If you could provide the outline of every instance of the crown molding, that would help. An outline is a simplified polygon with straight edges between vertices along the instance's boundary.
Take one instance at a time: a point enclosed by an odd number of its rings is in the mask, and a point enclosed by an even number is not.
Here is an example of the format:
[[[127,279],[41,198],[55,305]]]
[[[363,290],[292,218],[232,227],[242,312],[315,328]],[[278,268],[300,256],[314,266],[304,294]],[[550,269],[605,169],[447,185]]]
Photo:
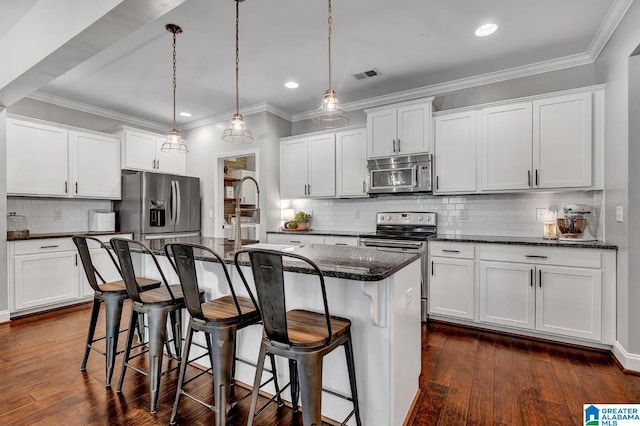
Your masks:
[[[633,2],[633,0],[615,0],[607,14],[587,51],[591,58],[595,61],[602,51],[615,30],[623,18],[629,8]]]
[[[280,117],[291,122],[293,118],[291,114],[267,102],[263,102],[246,107],[241,108],[239,112],[244,116],[265,112],[268,112]],[[180,127],[185,130],[191,130],[197,128],[229,121],[236,111],[233,110],[189,122]]]
[[[68,108],[95,115],[131,124],[158,130],[159,131],[165,131],[168,127],[168,125],[148,120],[125,114],[120,113],[107,109],[91,105],[38,91],[29,95],[27,98],[63,107]]]

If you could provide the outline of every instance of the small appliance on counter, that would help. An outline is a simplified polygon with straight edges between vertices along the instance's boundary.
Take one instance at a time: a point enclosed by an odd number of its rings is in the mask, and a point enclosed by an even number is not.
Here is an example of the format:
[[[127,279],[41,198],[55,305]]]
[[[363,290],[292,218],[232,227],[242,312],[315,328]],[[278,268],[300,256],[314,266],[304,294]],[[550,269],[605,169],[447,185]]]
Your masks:
[[[12,240],[27,239],[29,236],[29,231],[27,227],[27,222],[26,217],[21,215],[17,215],[16,212],[9,212],[7,216],[7,240]]]
[[[590,206],[580,205],[568,205],[563,208],[564,217],[557,219],[557,224],[560,234],[559,241],[574,242],[581,242],[596,241],[596,239],[589,230],[589,221],[593,218]]]
[[[89,232],[111,232],[115,231],[115,212],[104,210],[90,210],[89,213]]]

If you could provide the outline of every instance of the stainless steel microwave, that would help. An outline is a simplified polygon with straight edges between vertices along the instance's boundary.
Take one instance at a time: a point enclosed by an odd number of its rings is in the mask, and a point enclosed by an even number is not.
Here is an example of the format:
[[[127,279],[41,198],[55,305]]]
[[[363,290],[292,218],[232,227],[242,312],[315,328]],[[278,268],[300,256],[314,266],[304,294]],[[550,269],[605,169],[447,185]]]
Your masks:
[[[369,194],[373,195],[387,193],[399,193],[432,192],[432,154],[422,154],[420,155],[398,156],[368,160],[368,168],[370,181]]]

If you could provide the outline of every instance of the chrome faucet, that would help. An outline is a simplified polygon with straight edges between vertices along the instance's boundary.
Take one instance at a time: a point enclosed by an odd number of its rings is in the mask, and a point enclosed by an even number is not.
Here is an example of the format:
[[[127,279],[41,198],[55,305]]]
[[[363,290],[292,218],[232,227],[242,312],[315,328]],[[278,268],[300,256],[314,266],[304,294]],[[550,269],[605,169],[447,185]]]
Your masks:
[[[260,191],[258,182],[253,176],[246,176],[233,184],[235,193],[236,203],[235,209],[236,225],[236,236],[234,244],[234,249],[237,250],[242,247],[241,226],[241,212],[250,212],[256,224],[260,224]],[[241,207],[242,191],[242,185],[246,179],[252,180],[255,183],[257,196],[255,205],[259,207],[242,209]]]

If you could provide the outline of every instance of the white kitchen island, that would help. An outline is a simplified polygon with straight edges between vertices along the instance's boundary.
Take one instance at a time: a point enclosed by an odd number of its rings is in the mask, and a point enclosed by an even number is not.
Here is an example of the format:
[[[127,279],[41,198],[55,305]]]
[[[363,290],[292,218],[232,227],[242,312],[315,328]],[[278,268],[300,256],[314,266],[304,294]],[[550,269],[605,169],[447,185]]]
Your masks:
[[[352,322],[352,332],[360,409],[364,425],[387,426],[402,425],[408,415],[417,392],[421,365],[420,276],[420,256],[412,254],[395,253],[341,246],[312,245],[289,249],[315,261],[324,274],[330,314],[349,318]],[[322,297],[317,278],[298,263],[285,264],[288,308],[301,308],[322,311]],[[346,395],[350,395],[344,350],[338,349],[325,357],[323,368],[323,388]],[[221,267],[217,262],[203,260],[198,262],[200,284],[206,291],[209,298],[229,293]],[[253,326],[238,332],[238,357],[256,363],[262,331],[261,326]],[[351,403],[324,392],[322,409],[323,417],[341,422],[352,409]],[[225,262],[232,262],[233,249],[220,239],[194,237],[182,240],[209,246],[225,258]],[[237,363],[236,380],[248,384],[253,383],[255,369],[243,363]],[[288,362],[278,358],[276,362],[280,386],[288,383]],[[228,265],[237,289],[244,289],[239,276],[232,264]],[[160,253],[161,248],[168,240],[153,241],[153,249]],[[252,275],[249,266],[243,266],[243,272],[253,286]],[[274,393],[272,385],[265,387],[266,392]],[[352,418],[348,424],[356,424]],[[285,390],[284,399],[289,398]]]

